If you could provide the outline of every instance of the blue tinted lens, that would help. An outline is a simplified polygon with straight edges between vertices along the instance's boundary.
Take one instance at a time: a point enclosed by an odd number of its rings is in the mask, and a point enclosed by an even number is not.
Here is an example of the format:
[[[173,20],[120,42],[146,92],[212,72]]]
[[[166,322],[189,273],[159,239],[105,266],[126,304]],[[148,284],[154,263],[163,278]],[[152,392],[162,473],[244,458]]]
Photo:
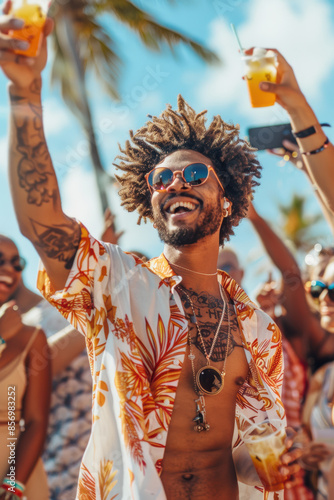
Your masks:
[[[312,297],[315,298],[319,298],[319,297],[323,291],[324,290],[326,289],[326,285],[320,281],[312,281],[311,283],[310,292]]]
[[[171,183],[173,178],[173,174],[171,170],[167,168],[159,168],[152,170],[148,178],[149,185],[155,190],[161,190],[166,188]]]
[[[185,181],[191,185],[199,185],[201,184],[207,179],[209,171],[207,166],[205,164],[199,163],[195,163],[186,167],[183,172],[184,177]]]

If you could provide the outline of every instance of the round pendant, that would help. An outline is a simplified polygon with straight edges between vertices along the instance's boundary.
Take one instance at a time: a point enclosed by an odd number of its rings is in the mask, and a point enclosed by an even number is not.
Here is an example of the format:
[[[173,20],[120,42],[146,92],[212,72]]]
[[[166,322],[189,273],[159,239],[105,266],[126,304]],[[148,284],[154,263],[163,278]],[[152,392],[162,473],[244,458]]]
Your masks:
[[[198,371],[196,375],[196,382],[199,390],[207,395],[215,395],[221,392],[223,388],[224,384],[224,373],[221,372],[216,368],[212,366],[205,366]]]

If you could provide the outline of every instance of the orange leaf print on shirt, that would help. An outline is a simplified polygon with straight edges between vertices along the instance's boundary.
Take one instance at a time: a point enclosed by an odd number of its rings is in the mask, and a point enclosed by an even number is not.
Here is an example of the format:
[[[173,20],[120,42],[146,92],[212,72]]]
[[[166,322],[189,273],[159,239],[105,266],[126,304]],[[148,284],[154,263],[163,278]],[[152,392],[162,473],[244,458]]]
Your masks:
[[[78,500],[96,500],[95,485],[95,481],[92,475],[85,465],[82,463],[79,477],[77,494]]]
[[[102,266],[100,276],[98,279],[99,282],[102,282],[103,280],[107,275],[107,268],[106,266]]]
[[[279,342],[281,339],[281,333],[278,327],[275,323],[269,323],[268,327],[267,328],[268,331],[272,332],[272,342],[275,343]]]
[[[120,417],[122,424],[122,432],[125,444],[130,450],[132,456],[142,469],[146,468],[146,464],[144,460],[140,437],[138,433],[144,431],[144,421],[142,408],[140,402],[140,395],[136,398],[131,399],[130,394],[134,392],[132,386],[133,382],[133,378],[131,379],[126,372],[117,371],[115,375],[115,385],[119,395],[121,408],[120,413]]]
[[[93,345],[95,356],[99,356],[105,349],[106,342],[101,343],[101,339],[99,337],[95,337],[93,340]]]
[[[129,343],[131,348],[134,349],[136,348],[136,335],[134,330],[133,323],[129,319],[126,314],[123,320],[119,318],[115,319],[113,332],[116,337],[121,340]]]
[[[106,382],[100,380],[97,384],[96,397],[97,402],[100,407],[102,407],[105,403],[105,396],[102,391],[108,391],[108,387],[106,383]]]
[[[112,472],[113,466],[113,461],[108,460],[104,460],[100,463],[99,480],[99,485],[101,500],[108,500],[108,496],[117,482],[115,478],[117,471]],[[109,499],[112,500],[116,498],[119,494],[116,494]]]
[[[252,318],[255,312],[254,309],[242,303],[240,303],[236,305],[236,307],[238,312],[238,316],[239,320],[244,321],[249,318]]]
[[[183,355],[186,343],[187,330],[185,328],[184,318],[176,306],[171,308],[171,317],[167,330],[159,314],[157,322],[156,335],[146,319],[146,331],[150,349],[147,349],[143,343],[137,338],[137,343],[141,358],[147,374],[151,374],[150,381],[150,391],[153,397],[146,397],[144,406],[145,418],[149,415],[151,411],[155,411],[157,422],[162,429],[167,430],[170,422],[172,412],[174,397],[182,366],[175,363],[178,355]],[[150,444],[157,446],[156,442]]]

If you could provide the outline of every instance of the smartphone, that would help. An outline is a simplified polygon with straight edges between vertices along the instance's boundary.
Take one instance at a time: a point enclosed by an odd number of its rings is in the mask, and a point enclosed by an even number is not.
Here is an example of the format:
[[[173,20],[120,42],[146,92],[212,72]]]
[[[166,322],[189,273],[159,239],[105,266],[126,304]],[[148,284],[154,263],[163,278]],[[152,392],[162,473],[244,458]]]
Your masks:
[[[278,124],[271,126],[254,127],[248,128],[248,135],[249,141],[251,146],[260,150],[279,148],[283,147],[283,140],[288,140],[296,145],[298,143],[293,135],[290,123],[285,123],[283,124]]]

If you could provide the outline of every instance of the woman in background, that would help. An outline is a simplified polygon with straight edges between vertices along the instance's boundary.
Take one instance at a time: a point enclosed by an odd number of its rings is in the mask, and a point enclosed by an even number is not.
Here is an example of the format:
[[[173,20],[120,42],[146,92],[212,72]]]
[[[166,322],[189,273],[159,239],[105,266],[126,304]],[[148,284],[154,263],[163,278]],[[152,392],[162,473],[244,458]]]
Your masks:
[[[47,479],[41,459],[47,428],[51,389],[51,373],[47,340],[43,331],[23,324],[17,305],[11,299],[11,286],[21,274],[24,264],[18,253],[16,246],[9,240],[1,240],[0,259],[0,331],[1,339],[0,370],[0,499],[16,499],[24,496],[29,500],[45,500],[49,498]]]

